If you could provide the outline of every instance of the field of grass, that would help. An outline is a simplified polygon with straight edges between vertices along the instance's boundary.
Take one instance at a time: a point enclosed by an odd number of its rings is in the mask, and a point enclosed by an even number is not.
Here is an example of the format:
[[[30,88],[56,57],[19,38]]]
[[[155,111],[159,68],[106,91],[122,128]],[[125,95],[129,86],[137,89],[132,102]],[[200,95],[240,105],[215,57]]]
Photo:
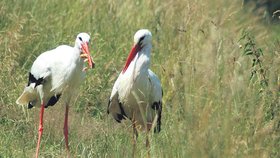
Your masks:
[[[87,72],[86,80],[81,87],[78,99],[71,105],[69,118],[70,134],[70,148],[72,157],[132,157],[132,129],[129,121],[119,124],[106,114],[107,104],[113,85],[125,62],[126,58],[133,43],[133,35],[139,28],[147,28],[153,33],[153,44],[151,69],[158,75],[162,82],[164,94],[163,101],[162,131],[158,134],[151,134],[151,157],[238,157],[276,157],[280,157],[280,34],[278,27],[262,23],[249,8],[245,9],[241,0],[237,1],[214,0],[210,1],[196,0],[135,0],[131,1],[117,0],[51,0],[47,1],[39,0],[0,0],[0,7],[0,120],[0,157],[34,157],[37,139],[37,131],[39,119],[39,107],[27,111],[27,106],[17,106],[15,101],[22,91],[27,82],[27,76],[33,62],[39,54],[62,44],[73,45],[76,35],[80,32],[89,32],[92,38],[90,50],[96,64],[96,68]],[[55,106],[45,110],[44,123],[44,132],[41,144],[40,157],[66,157],[63,133],[64,106],[60,103]],[[137,157],[146,157],[145,138],[144,132],[138,139]],[[259,47],[264,54],[257,58],[261,60],[252,68],[252,60],[256,58],[256,51]],[[253,54],[243,55],[247,47],[251,48]],[[251,35],[243,38],[244,32]],[[255,72],[250,80],[251,71]]]

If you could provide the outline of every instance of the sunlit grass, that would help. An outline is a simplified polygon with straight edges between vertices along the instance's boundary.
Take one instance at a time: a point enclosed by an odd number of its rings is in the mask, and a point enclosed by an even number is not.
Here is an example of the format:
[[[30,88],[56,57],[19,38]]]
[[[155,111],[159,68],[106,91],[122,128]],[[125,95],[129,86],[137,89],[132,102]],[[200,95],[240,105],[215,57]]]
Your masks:
[[[24,1],[8,0],[1,0],[0,5],[0,84],[1,90],[0,97],[0,157],[33,157],[35,153],[39,113],[39,108],[29,110],[25,107],[16,105],[15,101],[20,94],[27,81],[27,74],[33,62],[40,53],[62,44],[72,45],[76,35],[80,32],[89,32],[92,38],[90,50],[96,63],[96,69],[88,71],[86,79],[81,88],[78,99],[72,103],[70,113],[70,149],[73,157],[132,157],[132,129],[129,121],[119,124],[106,114],[107,102],[114,82],[123,66],[126,57],[133,43],[133,35],[139,28],[147,28],[153,33],[152,63],[150,68],[160,77],[163,87],[164,95],[163,102],[162,131],[158,134],[152,134],[151,157],[280,157],[279,115],[280,55],[279,32],[272,26],[266,26],[256,17],[243,9],[242,2],[217,0],[207,2],[200,0],[183,0],[167,1],[163,0],[143,1],[101,1],[78,0],[58,1],[28,0]],[[44,131],[40,152],[41,157],[66,157],[63,135],[64,106],[60,103],[45,110]],[[264,67],[267,71],[268,85],[264,92],[260,93],[260,87],[258,80],[250,81],[252,58],[243,55],[244,42],[240,41],[243,29],[249,31],[255,39],[257,47],[262,49],[264,54],[261,59]],[[138,140],[137,157],[145,157],[147,152],[145,146],[145,135],[141,134]]]

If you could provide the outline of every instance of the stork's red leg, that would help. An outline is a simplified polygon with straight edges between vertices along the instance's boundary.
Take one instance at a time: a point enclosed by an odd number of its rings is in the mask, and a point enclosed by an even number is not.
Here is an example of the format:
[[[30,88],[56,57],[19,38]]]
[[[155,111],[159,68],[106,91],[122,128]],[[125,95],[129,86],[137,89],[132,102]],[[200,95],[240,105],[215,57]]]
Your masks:
[[[70,105],[66,104],[65,116],[64,125],[64,134],[66,147],[66,151],[69,158],[70,156],[69,150],[68,139],[68,116],[69,106]]]
[[[40,113],[40,118],[38,132],[38,140],[36,150],[36,158],[38,158],[40,143],[43,131],[43,120],[44,108],[44,104],[42,101]]]

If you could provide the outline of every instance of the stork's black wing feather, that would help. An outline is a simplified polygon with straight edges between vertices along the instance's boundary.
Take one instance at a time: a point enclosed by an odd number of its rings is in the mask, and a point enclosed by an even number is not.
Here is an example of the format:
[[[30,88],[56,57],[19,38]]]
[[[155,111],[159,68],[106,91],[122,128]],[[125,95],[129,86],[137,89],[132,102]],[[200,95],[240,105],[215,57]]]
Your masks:
[[[43,83],[44,79],[42,78],[38,78],[37,80],[31,72],[29,74],[29,78],[27,86],[28,86],[32,83],[35,83],[35,87]]]

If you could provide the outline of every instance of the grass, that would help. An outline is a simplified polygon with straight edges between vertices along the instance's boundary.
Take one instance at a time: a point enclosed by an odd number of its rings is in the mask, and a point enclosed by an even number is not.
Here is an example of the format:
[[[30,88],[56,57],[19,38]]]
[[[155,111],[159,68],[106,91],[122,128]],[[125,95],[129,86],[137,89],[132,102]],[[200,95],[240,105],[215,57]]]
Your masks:
[[[151,68],[160,77],[164,92],[163,104],[162,131],[158,134],[152,134],[151,157],[280,157],[280,109],[279,93],[280,89],[280,51],[279,36],[280,32],[277,27],[262,23],[259,17],[255,17],[249,8],[245,11],[242,1],[230,1],[214,0],[210,2],[200,0],[192,1],[188,0],[116,1],[63,0],[59,1],[28,0],[24,1],[8,0],[1,0],[0,5],[0,84],[1,90],[0,97],[0,157],[33,157],[35,153],[39,112],[39,107],[28,111],[27,107],[15,105],[15,101],[22,91],[27,81],[27,74],[33,62],[40,53],[62,44],[72,45],[77,34],[84,31],[91,33],[92,39],[90,50],[96,63],[96,68],[88,72],[78,97],[71,107],[70,114],[70,146],[71,154],[75,157],[131,157],[132,147],[131,141],[132,131],[129,122],[118,124],[106,114],[107,103],[113,84],[121,70],[132,44],[134,33],[141,28],[149,28],[153,35],[152,63]],[[44,122],[45,126],[40,153],[41,157],[65,157],[63,134],[63,129],[64,106],[61,103],[45,111]],[[245,45],[249,39],[240,40],[244,30],[250,33],[254,39],[255,46],[262,49],[263,55],[260,59],[268,82],[264,88],[260,83],[261,78],[257,76],[250,80],[253,56],[243,55]],[[146,157],[145,135],[141,134],[138,140],[138,148],[137,157]]]

